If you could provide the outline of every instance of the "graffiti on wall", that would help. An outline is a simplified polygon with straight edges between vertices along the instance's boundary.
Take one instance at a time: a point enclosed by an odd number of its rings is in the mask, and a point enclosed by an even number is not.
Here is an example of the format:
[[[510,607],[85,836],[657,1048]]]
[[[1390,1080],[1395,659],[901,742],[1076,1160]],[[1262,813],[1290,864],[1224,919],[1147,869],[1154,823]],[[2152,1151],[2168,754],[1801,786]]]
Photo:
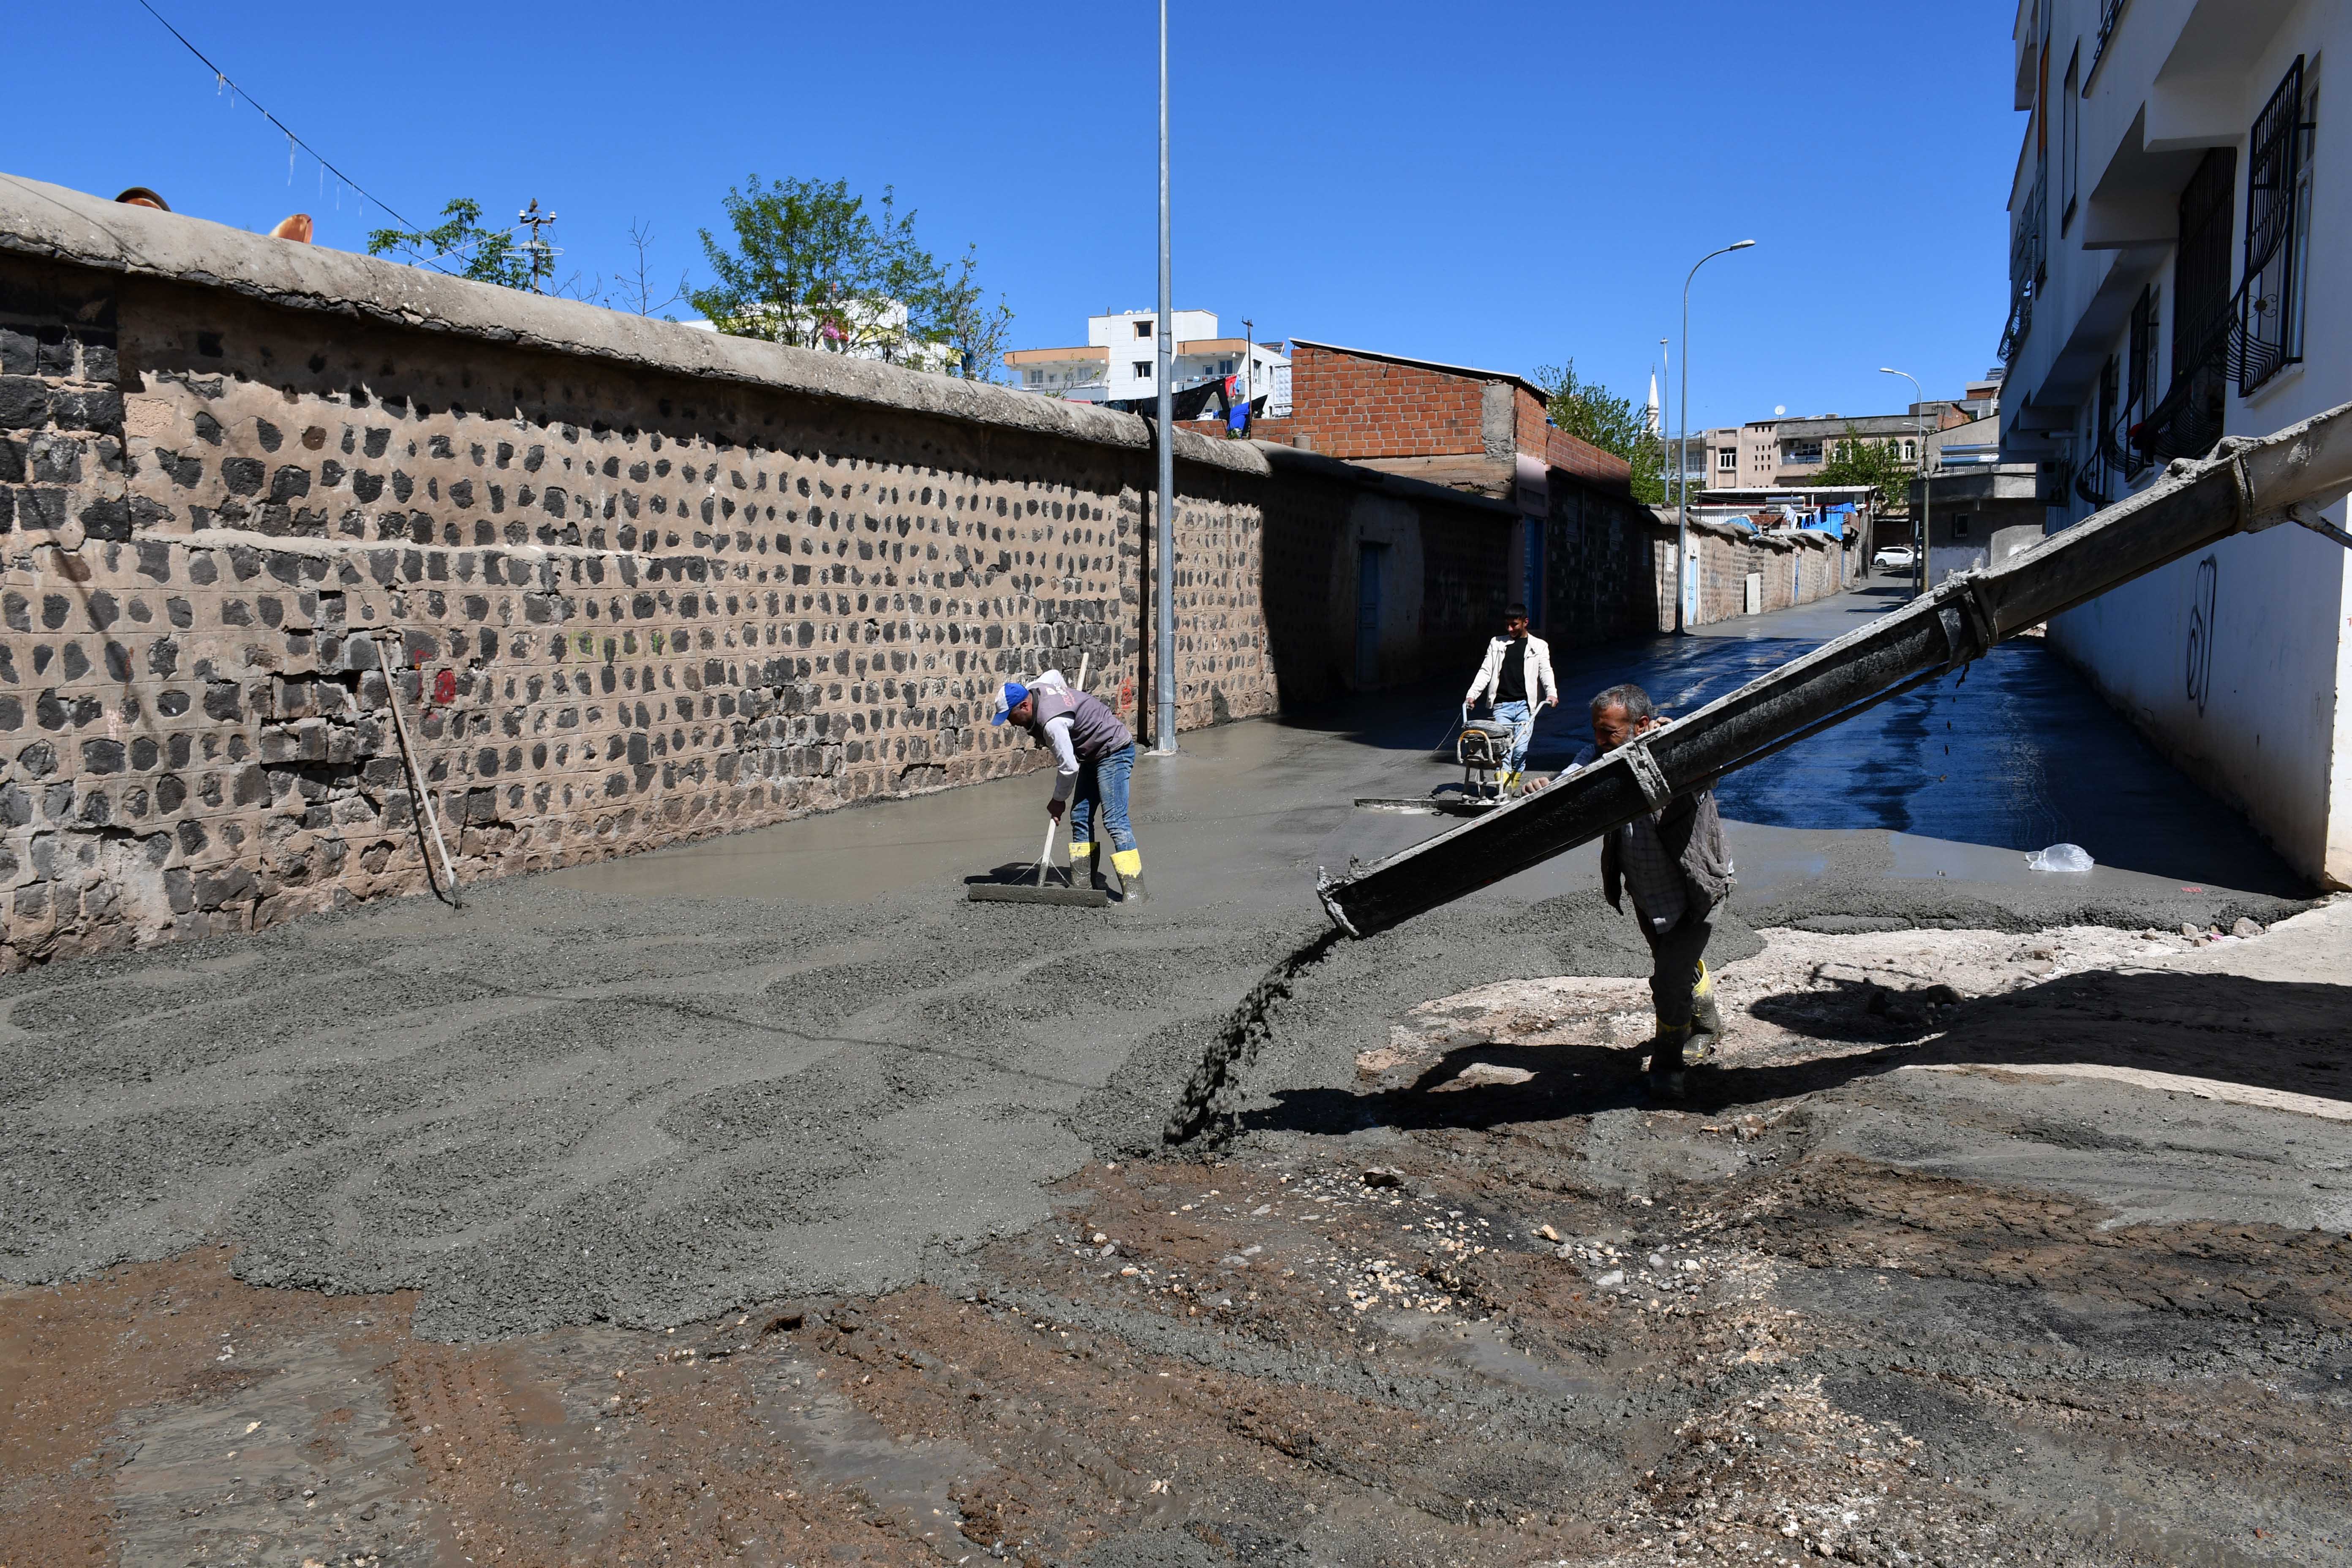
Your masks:
[[[2201,717],[2205,710],[2210,693],[2218,579],[2218,560],[2210,553],[2198,563],[2191,595],[2186,646],[2186,692]]]

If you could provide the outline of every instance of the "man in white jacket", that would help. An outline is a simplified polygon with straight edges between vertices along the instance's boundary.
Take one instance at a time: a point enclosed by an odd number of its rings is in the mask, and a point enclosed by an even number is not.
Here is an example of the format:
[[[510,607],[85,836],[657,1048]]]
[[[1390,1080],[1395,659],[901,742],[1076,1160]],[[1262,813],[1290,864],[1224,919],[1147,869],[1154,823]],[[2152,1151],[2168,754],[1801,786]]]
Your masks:
[[[1494,718],[1513,727],[1512,741],[1501,783],[1506,792],[1517,786],[1520,781],[1537,713],[1540,709],[1558,706],[1558,693],[1547,643],[1529,634],[1526,605],[1514,603],[1506,608],[1504,635],[1490,640],[1478,673],[1465,699],[1465,712],[1481,701],[1492,702]]]

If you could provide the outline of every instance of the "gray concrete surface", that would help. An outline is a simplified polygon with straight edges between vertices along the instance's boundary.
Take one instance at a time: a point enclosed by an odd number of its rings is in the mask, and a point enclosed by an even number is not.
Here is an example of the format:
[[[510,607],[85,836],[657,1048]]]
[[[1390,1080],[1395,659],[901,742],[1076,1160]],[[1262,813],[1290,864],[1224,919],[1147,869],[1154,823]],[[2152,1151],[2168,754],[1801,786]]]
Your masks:
[[[1325,928],[1311,890],[1316,868],[1388,852],[1444,820],[1354,811],[1355,795],[1424,791],[1449,773],[1428,758],[1433,715],[1386,699],[1318,727],[1254,722],[1188,737],[1183,754],[1139,765],[1136,808],[1156,902],[1110,912],[964,903],[962,877],[1033,853],[1044,781],[1023,778],[473,890],[461,914],[422,900],[313,920],[254,938],[86,961],[0,979],[0,1279],[46,1280],[226,1240],[245,1279],[351,1290],[421,1289],[420,1332],[465,1339],[597,1320],[661,1325],[802,1290],[877,1290],[926,1275],[953,1277],[960,1255],[1045,1216],[1042,1187],[1100,1152],[1152,1148],[1176,1088],[1253,981]],[[1600,902],[1587,849],[1367,942],[1340,944],[1297,988],[1250,1086],[1253,1095],[1349,1081],[1355,1058],[1410,1004],[1514,975],[1645,973],[1638,936]],[[1749,922],[1809,919],[2031,927],[2063,920],[2142,924],[2276,916],[2291,906],[2269,896],[2109,869],[2058,885],[1913,835],[1735,825],[1746,886],[1723,921],[1718,961],[1757,951]]]

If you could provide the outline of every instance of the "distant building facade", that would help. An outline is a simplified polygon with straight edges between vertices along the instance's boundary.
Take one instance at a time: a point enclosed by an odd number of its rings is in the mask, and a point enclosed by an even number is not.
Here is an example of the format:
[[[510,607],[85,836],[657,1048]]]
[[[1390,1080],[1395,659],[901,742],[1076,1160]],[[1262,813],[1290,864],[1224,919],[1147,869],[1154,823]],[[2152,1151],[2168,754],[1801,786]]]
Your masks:
[[[1088,318],[1086,344],[1008,351],[1003,359],[1015,384],[1023,389],[1071,401],[1112,402],[1157,396],[1158,315],[1153,311],[1110,312]],[[1170,314],[1175,340],[1171,391],[1181,391],[1214,378],[1235,377],[1237,393],[1270,397],[1280,377],[1286,389],[1289,361],[1278,346],[1221,334],[1219,319],[1213,311],[1181,310]]]
[[[2013,106],[2025,116],[2010,196],[2011,304],[2002,349],[2007,374],[1999,420],[2001,456],[2047,472],[2045,527],[2057,531],[2155,480],[2169,459],[2207,455],[2223,434],[2265,434],[2352,398],[2352,257],[2331,242],[2352,224],[2352,123],[2325,87],[2323,59],[2352,63],[2352,7],[2321,0],[2021,0],[2015,5]],[[2306,530],[2287,526],[2230,540],[2102,595],[2051,623],[2051,642],[2187,771],[2242,810],[2295,869],[2337,886],[2352,884],[2352,684],[2344,636],[2352,594],[2347,552]]]

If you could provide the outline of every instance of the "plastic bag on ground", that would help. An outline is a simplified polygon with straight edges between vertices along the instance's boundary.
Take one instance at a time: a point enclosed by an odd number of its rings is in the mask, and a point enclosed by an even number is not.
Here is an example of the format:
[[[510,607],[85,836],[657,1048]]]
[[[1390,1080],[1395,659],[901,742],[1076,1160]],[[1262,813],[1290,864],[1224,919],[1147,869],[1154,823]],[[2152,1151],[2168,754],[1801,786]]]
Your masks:
[[[2069,843],[2060,843],[2026,856],[2028,868],[2038,871],[2063,872],[2086,872],[2094,868],[2095,863],[2091,856],[2079,846]]]

